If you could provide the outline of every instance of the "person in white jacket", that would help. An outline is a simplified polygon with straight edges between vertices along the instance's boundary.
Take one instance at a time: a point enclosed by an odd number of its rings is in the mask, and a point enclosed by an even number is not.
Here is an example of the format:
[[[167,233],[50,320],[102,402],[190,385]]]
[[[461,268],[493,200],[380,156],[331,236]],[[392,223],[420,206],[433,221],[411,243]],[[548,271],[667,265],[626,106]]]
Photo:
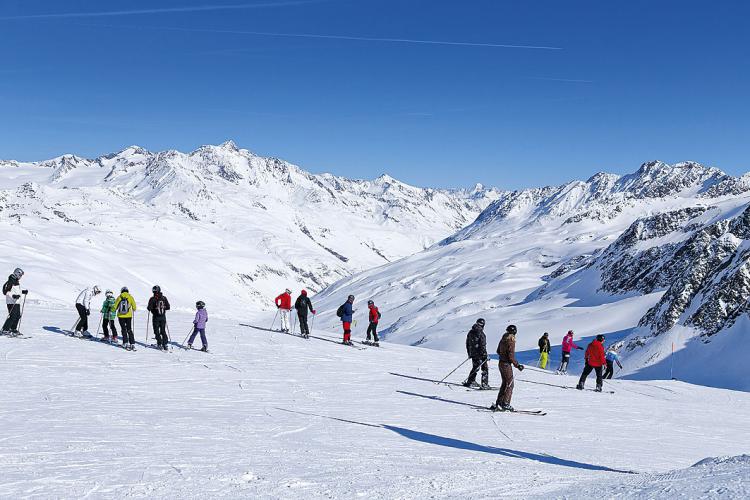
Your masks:
[[[20,302],[21,296],[27,294],[28,290],[22,290],[20,286],[20,280],[24,274],[23,269],[16,268],[10,276],[3,286],[3,292],[6,298],[6,303],[8,311],[8,316],[2,327],[2,332],[8,334],[18,334],[18,326],[21,316],[21,306]]]
[[[88,316],[90,313],[90,303],[92,298],[100,293],[100,288],[95,285],[91,287],[84,289],[78,296],[76,303],[76,308],[80,318],[75,328],[74,334],[76,337],[91,336],[88,330]]]

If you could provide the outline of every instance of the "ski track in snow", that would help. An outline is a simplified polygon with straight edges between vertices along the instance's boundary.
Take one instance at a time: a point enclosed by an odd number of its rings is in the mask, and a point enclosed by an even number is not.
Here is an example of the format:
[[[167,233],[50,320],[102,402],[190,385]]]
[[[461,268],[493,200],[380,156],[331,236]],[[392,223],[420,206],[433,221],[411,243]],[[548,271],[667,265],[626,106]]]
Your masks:
[[[574,377],[526,371],[517,379],[513,404],[520,409],[545,409],[547,416],[477,412],[471,406],[488,406],[496,398],[496,391],[467,391],[418,379],[439,379],[463,360],[457,354],[390,344],[361,351],[329,343],[252,329],[213,319],[207,331],[211,354],[177,349],[167,353],[141,347],[134,354],[98,342],[82,341],[42,328],[69,324],[75,312],[30,308],[22,321],[29,340],[0,337],[3,434],[0,438],[0,497],[151,498],[520,498],[649,497],[681,494],[742,496],[750,492],[750,461],[689,467],[705,457],[747,454],[750,443],[745,427],[750,406],[750,394],[690,385],[681,382],[612,380],[605,385],[616,394],[581,392],[543,384],[575,385]],[[193,317],[177,313],[168,316],[173,331],[186,331]],[[144,324],[138,321],[135,339],[144,342]],[[449,380],[459,383],[469,370],[460,369]],[[499,376],[493,363],[489,382],[499,386]],[[314,334],[337,339],[338,332],[315,330]]]

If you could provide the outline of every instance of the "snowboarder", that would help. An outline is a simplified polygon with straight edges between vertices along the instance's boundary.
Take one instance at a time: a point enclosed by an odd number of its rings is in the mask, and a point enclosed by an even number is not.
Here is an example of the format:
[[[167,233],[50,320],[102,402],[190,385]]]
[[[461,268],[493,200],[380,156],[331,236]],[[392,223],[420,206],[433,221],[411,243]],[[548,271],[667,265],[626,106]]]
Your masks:
[[[514,325],[509,325],[501,339],[497,349],[497,353],[499,357],[499,368],[502,380],[496,403],[490,408],[494,411],[513,411],[514,409],[510,404],[514,386],[514,379],[512,367],[515,366],[520,372],[524,369],[523,365],[519,364],[515,357],[515,350],[517,327]]]
[[[478,318],[475,323],[467,334],[466,343],[467,355],[472,361],[472,368],[468,377],[463,384],[466,387],[477,387],[482,390],[486,390],[491,389],[488,382],[489,370],[487,365],[488,357],[486,347],[486,337],[483,329],[486,321],[482,318]],[[482,373],[481,378],[481,385],[477,385],[476,380],[476,376],[480,369]]]
[[[548,332],[545,332],[538,342],[539,350],[540,350],[539,367],[543,369],[546,369],[551,348]]]
[[[168,337],[166,329],[167,324],[166,315],[166,311],[170,310],[170,305],[168,299],[162,294],[160,286],[156,285],[152,287],[153,296],[148,301],[147,309],[152,315],[152,322],[154,334],[157,344],[157,349],[168,351]]]
[[[614,374],[614,363],[618,363],[617,364],[621,370],[623,367],[618,354],[613,348],[607,351],[605,358],[606,360],[606,369],[603,376],[604,379],[611,379]]]
[[[353,308],[353,303],[355,298],[353,295],[349,295],[347,301],[338,308],[337,313],[342,322],[343,332],[343,344],[348,345],[353,345],[351,341],[351,325],[353,318],[353,314],[355,311]]]
[[[367,336],[366,342],[371,344],[377,347],[379,346],[379,338],[377,332],[377,328],[379,320],[382,316],[378,309],[375,305],[373,300],[368,300],[369,318],[369,324],[366,332]],[[372,343],[371,343],[371,334],[373,339]]]
[[[99,286],[95,285],[85,289],[79,293],[76,302],[76,308],[79,315],[79,320],[76,325],[74,335],[77,337],[92,337],[88,330],[88,317],[90,314],[90,303],[92,298],[100,293]]]
[[[136,304],[134,298],[130,295],[127,287],[122,287],[121,293],[116,300],[115,307],[122,335],[122,346],[129,351],[135,350],[135,345],[134,334],[132,325],[133,315],[136,308]]]
[[[114,294],[110,289],[105,292],[105,299],[101,307],[103,335],[102,341],[109,342],[110,340],[110,329],[111,331],[111,340],[116,343],[118,340],[117,330],[115,326],[115,320],[117,317]]]
[[[558,370],[558,374],[567,374],[567,370],[571,354],[572,349],[583,350],[583,348],[575,344],[573,340],[573,336],[574,334],[572,330],[569,330],[564,338],[562,342],[562,357],[560,366]]]
[[[192,333],[188,341],[188,348],[192,349],[193,340],[199,332],[202,344],[201,352],[208,352],[205,330],[208,319],[208,316],[204,301],[196,301],[196,307],[197,311],[193,322],[194,328]]]
[[[606,337],[600,333],[588,346],[585,353],[585,366],[576,388],[580,390],[584,389],[586,379],[593,369],[595,370],[597,379],[596,382],[596,391],[601,392],[603,383],[602,370],[606,363],[606,358],[603,343]]]
[[[299,321],[300,329],[300,333],[303,338],[308,338],[310,333],[307,320],[308,316],[308,311],[315,315],[316,311],[314,310],[311,302],[307,295],[307,291],[303,289],[295,302],[294,308],[296,309]]]
[[[6,298],[6,303],[8,312],[8,316],[3,325],[2,330],[3,334],[18,335],[18,325],[22,315],[20,300],[22,295],[28,294],[28,290],[22,290],[20,286],[20,279],[24,276],[24,272],[21,268],[16,268],[5,283],[2,290]]]
[[[289,333],[289,327],[290,311],[292,307],[291,300],[291,290],[287,288],[284,292],[275,298],[275,303],[280,313],[281,326],[280,330],[285,333]]]

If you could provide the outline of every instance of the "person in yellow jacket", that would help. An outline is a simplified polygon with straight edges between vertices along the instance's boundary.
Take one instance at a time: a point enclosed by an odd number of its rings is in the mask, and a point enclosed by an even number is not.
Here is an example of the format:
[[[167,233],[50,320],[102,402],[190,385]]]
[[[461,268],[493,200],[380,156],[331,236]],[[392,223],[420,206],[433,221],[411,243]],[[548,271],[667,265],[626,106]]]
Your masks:
[[[134,298],[130,295],[127,287],[123,287],[120,294],[115,302],[115,309],[121,329],[123,342],[123,346],[126,350],[135,351],[135,345],[134,334],[132,325],[133,315],[136,308],[136,304]]]

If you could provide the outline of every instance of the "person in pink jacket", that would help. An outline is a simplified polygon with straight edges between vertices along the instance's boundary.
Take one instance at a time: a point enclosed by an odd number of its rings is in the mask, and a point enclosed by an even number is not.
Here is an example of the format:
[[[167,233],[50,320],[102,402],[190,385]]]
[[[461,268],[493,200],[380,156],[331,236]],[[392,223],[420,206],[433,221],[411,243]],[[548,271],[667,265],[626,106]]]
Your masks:
[[[574,348],[578,350],[582,350],[583,348],[575,344],[573,340],[573,336],[574,334],[572,330],[569,330],[565,336],[562,341],[562,357],[560,366],[558,370],[558,374],[566,374],[570,358],[571,352]]]

